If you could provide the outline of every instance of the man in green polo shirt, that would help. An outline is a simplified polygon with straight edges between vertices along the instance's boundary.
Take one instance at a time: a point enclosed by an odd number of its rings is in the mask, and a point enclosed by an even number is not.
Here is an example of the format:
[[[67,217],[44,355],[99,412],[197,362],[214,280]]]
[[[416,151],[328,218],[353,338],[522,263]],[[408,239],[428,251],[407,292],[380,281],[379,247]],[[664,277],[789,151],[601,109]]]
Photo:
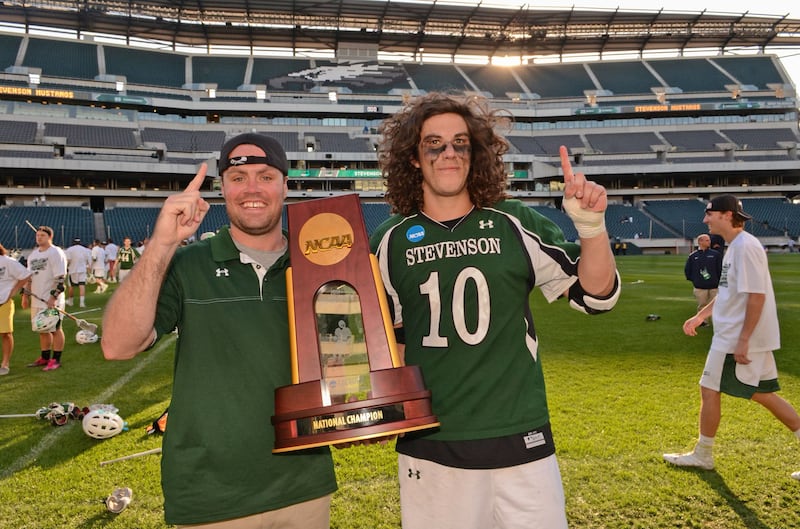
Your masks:
[[[281,214],[287,189],[288,164],[284,150],[274,138],[248,132],[228,140],[222,147],[219,168],[230,227],[221,229],[217,236],[178,249],[182,241],[194,234],[211,206],[199,194],[207,169],[204,163],[184,192],[168,197],[163,206],[146,251],[111,299],[104,314],[102,346],[106,359],[128,359],[151,347],[161,337],[178,328],[172,400],[169,409],[169,425],[163,440],[162,481],[166,522],[180,526],[194,524],[215,529],[265,527],[328,529],[330,500],[336,484],[329,448],[312,449],[288,454],[272,454],[274,434],[270,419],[274,409],[274,389],[291,383],[288,320],[285,272],[289,264],[287,241],[281,229]]]

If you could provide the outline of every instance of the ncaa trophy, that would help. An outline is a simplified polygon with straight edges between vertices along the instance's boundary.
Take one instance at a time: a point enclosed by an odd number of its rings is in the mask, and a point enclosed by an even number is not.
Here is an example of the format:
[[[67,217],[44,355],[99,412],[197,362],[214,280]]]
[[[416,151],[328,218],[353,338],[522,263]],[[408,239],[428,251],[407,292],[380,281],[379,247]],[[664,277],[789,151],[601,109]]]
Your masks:
[[[430,391],[426,389],[418,366],[401,366],[384,289],[375,256],[370,253],[358,195],[354,194],[287,204],[287,212],[291,266],[287,271],[287,279],[292,375],[292,384],[275,390],[275,413],[272,419],[275,431],[275,445],[273,451],[277,453],[381,437],[438,426],[439,422],[431,412]]]

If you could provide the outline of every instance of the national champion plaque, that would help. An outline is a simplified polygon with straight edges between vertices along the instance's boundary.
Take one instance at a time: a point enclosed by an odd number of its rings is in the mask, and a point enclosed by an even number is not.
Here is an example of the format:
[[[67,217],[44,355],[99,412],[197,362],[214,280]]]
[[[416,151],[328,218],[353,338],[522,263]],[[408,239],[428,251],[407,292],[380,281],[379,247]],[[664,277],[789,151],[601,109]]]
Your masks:
[[[431,411],[430,391],[426,389],[418,366],[401,366],[384,289],[375,257],[371,254],[358,196],[353,194],[288,204],[287,211],[291,265],[287,273],[287,283],[292,371],[292,385],[277,388],[275,394],[275,414],[272,418],[276,438],[273,452],[283,452],[381,437],[438,426],[438,421]]]

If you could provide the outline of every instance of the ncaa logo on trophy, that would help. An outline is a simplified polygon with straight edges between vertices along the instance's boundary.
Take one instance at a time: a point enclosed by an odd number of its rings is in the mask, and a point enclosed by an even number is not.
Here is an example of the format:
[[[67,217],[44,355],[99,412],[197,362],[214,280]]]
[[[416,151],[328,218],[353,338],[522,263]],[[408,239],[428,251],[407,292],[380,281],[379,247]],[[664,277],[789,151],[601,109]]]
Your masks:
[[[277,388],[275,394],[275,413],[272,420],[275,430],[275,453],[381,437],[438,426],[439,422],[431,410],[430,391],[425,388],[419,367],[401,365],[384,289],[375,257],[370,252],[358,195],[353,194],[288,204],[287,212],[291,266],[287,272],[287,279],[292,375],[292,385]]]

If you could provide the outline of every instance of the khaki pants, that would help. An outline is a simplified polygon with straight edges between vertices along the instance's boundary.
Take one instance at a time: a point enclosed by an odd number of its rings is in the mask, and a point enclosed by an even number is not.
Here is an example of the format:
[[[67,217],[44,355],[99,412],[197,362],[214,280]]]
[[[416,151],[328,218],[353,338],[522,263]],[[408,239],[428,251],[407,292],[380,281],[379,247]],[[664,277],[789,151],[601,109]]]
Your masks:
[[[702,289],[694,288],[693,290],[694,296],[697,302],[698,311],[710,303],[716,296],[718,292],[718,289]]]
[[[205,524],[178,525],[178,529],[330,529],[330,505],[332,496],[328,495],[323,497],[279,509],[239,518]]]

